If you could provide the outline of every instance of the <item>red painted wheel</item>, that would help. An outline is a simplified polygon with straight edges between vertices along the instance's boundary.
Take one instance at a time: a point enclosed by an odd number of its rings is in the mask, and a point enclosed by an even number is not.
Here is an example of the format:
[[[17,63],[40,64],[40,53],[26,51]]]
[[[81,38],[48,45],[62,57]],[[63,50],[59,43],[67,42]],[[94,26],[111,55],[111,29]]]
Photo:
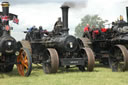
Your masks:
[[[20,50],[19,55],[17,58],[17,64],[18,62],[17,67],[18,71],[21,76],[29,76],[31,72],[32,68],[32,60],[31,55],[28,49],[26,48],[24,48]]]

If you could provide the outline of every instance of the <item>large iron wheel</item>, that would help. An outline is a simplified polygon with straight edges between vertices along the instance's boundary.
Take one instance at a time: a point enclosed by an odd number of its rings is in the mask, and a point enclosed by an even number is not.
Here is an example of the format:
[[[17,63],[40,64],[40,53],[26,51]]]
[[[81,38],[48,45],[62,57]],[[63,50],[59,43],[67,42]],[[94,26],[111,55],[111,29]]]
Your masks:
[[[89,71],[93,71],[94,66],[95,62],[95,59],[93,51],[89,48],[83,48],[85,49],[81,49],[81,54],[82,56],[85,60],[85,64],[87,67],[88,72]],[[85,71],[85,66],[79,66],[79,70],[84,71]]]
[[[87,48],[92,47],[91,45],[92,43],[90,39],[86,38],[80,38],[79,43],[81,48],[82,47],[89,47]],[[81,43],[80,41],[81,39]]]
[[[128,70],[128,52],[125,46],[123,45],[116,45],[113,50],[109,51],[111,52],[110,58],[109,56],[109,61],[110,67],[111,67],[113,72],[122,71]]]
[[[43,69],[46,74],[55,73],[57,72],[59,65],[59,59],[58,54],[56,50],[52,48],[48,48],[48,49],[44,51],[43,59],[44,57],[43,64]]]
[[[18,62],[17,67],[18,71],[21,76],[29,76],[31,72],[32,68],[32,60],[31,55],[28,49],[26,48],[24,48],[20,50],[19,55],[17,58],[17,64]]]

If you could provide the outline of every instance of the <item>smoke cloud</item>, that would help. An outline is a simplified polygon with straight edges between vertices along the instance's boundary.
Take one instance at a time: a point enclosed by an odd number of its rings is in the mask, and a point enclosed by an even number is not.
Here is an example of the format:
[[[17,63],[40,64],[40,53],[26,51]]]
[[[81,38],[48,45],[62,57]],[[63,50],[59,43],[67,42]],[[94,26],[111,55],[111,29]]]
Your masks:
[[[88,0],[0,0],[0,2],[1,2],[5,1],[10,3],[12,5],[16,5],[29,4],[36,4],[49,3],[62,3],[60,4],[65,3],[62,5],[66,5],[72,8],[79,8],[77,9],[81,8],[85,8],[87,4]]]
[[[77,9],[86,8],[87,4],[88,1],[86,0],[82,1],[67,1],[62,4],[62,6],[69,6],[70,8]]]
[[[59,0],[1,0],[0,2],[2,2],[4,1],[8,2],[12,5],[26,4],[37,4],[48,3],[52,2],[50,3],[54,2],[52,3],[59,3],[63,1]]]

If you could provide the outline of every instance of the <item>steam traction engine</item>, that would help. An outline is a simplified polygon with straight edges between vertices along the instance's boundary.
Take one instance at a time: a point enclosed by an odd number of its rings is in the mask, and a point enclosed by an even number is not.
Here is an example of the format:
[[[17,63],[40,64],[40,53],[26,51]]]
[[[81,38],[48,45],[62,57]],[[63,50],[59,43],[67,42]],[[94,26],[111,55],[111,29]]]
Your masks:
[[[9,13],[9,3],[7,2],[2,2],[2,6],[3,12],[0,12],[1,17],[0,20],[0,71],[3,72],[9,72],[13,70],[14,64],[18,65],[17,66],[18,71],[21,76],[29,76],[31,72],[32,66],[32,60],[31,55],[28,49],[27,48],[23,48],[20,42],[16,42],[16,41],[10,34],[9,20],[14,20],[14,22],[16,21],[17,23],[17,15],[16,15]]]
[[[100,60],[104,63],[110,62],[109,63],[109,64],[112,69],[112,71],[124,71],[128,70],[128,22],[125,22],[122,17],[123,16],[120,16],[120,20],[115,23],[115,22],[112,23],[113,25],[111,29],[107,29],[106,32],[103,33],[102,31],[100,32],[99,30],[99,34],[95,35],[95,39],[89,39],[87,38],[83,39],[90,42],[86,43],[86,45],[91,45],[93,50],[95,53],[97,59],[99,59],[98,57],[100,57],[100,59],[105,59],[107,60]],[[127,13],[128,11],[128,6],[127,8]],[[127,15],[128,17],[128,12]]]
[[[62,6],[63,20],[62,24],[62,26],[60,22],[60,24],[58,24],[57,28],[54,28],[60,30],[57,34],[55,31],[44,33],[46,32],[40,33],[43,32],[37,29],[33,29],[31,32],[27,32],[26,36],[26,40],[24,41],[22,41],[22,45],[29,48],[29,49],[32,53],[32,57],[33,63],[42,63],[44,72],[49,74],[50,73],[56,73],[59,67],[64,67],[66,66],[67,68],[71,66],[69,65],[77,66],[81,71],[85,71],[85,68],[86,66],[88,71],[93,71],[94,63],[95,62],[94,55],[91,49],[89,48],[85,48],[82,41],[78,38],[76,38],[73,36],[68,34],[69,29],[68,28],[68,6]]]

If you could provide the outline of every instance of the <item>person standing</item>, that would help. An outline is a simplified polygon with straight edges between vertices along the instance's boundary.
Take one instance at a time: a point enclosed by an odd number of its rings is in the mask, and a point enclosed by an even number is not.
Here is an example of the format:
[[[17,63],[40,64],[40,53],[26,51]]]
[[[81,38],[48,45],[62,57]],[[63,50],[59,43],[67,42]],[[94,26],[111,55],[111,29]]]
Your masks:
[[[89,31],[90,31],[89,25],[88,23],[84,29],[84,32]]]
[[[59,34],[57,33],[61,32],[63,25],[62,20],[61,22],[61,17],[59,17],[54,26],[54,30],[55,34]]]
[[[88,23],[84,29],[83,37],[89,38],[91,40],[90,30],[91,31]]]

